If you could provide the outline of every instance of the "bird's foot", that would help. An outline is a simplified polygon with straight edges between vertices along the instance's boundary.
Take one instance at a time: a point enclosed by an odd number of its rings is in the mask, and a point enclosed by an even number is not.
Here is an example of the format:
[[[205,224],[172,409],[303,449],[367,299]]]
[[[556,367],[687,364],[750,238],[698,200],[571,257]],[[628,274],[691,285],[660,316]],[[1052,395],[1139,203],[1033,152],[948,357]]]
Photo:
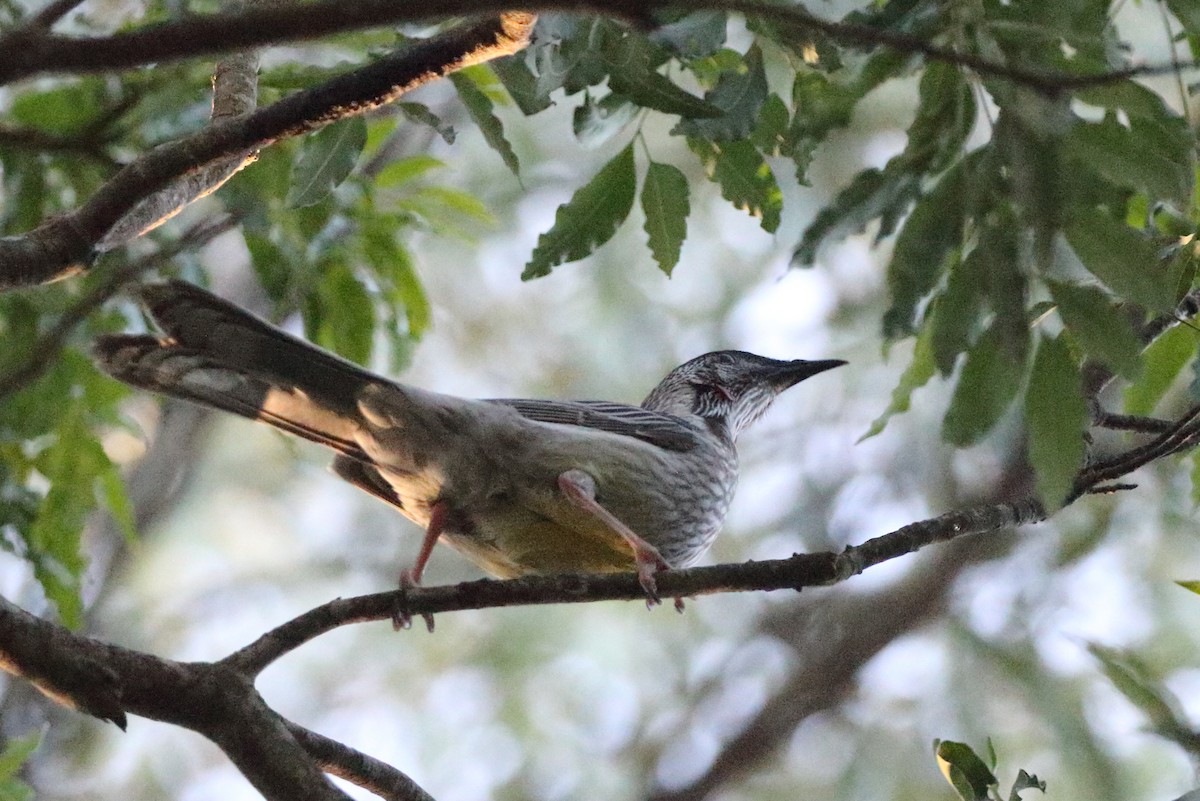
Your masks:
[[[410,629],[412,625],[412,614],[409,608],[407,594],[409,589],[420,586],[420,572],[415,568],[407,568],[401,571],[399,581],[399,593],[392,615],[393,630],[397,631]],[[429,632],[433,633],[435,625],[432,613],[421,613]]]

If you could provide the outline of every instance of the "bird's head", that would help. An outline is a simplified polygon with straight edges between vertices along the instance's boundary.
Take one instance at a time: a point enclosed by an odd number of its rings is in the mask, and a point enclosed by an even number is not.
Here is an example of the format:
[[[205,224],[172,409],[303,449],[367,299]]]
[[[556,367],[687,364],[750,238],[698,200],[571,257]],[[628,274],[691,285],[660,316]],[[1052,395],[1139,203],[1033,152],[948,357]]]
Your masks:
[[[695,358],[674,369],[649,394],[642,405],[646,408],[682,416],[698,416],[717,424],[723,423],[733,439],[763,414],[780,393],[810,376],[846,364],[841,360],[777,360],[741,351],[715,351]]]

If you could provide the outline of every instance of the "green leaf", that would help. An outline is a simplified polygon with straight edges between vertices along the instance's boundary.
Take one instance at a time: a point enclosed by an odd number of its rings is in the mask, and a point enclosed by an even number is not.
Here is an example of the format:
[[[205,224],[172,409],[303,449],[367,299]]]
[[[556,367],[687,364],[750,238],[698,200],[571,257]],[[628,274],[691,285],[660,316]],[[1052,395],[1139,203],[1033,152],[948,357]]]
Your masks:
[[[1130,300],[1155,311],[1170,313],[1175,309],[1176,278],[1164,266],[1157,253],[1154,243],[1141,234],[1101,211],[1093,208],[1078,208],[1065,233],[1069,243],[1085,267],[1121,298]]]
[[[1022,384],[1025,369],[1026,341],[1013,341],[1014,330],[997,319],[969,350],[943,423],[943,438],[954,445],[965,447],[976,443],[993,428],[1011,404]]]
[[[366,288],[342,261],[332,257],[320,266],[321,279],[317,289],[318,314],[315,319],[315,340],[321,345],[358,364],[367,364],[371,355],[375,330],[374,304]]]
[[[641,193],[641,203],[645,218],[644,228],[647,234],[649,247],[660,268],[669,276],[679,259],[682,243],[686,235],[686,220],[690,211],[687,180],[681,171],[671,165],[651,162],[647,170]]]
[[[20,737],[13,738],[5,746],[3,751],[0,755],[0,780],[7,780],[15,778],[28,759],[40,745],[46,731],[42,729]]]
[[[365,258],[371,266],[388,301],[404,310],[409,336],[420,337],[429,327],[431,320],[431,308],[422,284],[417,274],[410,254],[397,240],[395,230],[386,217],[374,218],[363,230],[363,245]]]
[[[1138,380],[1126,387],[1124,398],[1124,410],[1126,414],[1141,416],[1150,415],[1183,368],[1196,353],[1195,332],[1186,326],[1178,325],[1157,338],[1142,354],[1143,370]]]
[[[1194,145],[1181,124],[1183,136],[1172,136],[1172,132],[1142,117],[1131,117],[1128,126],[1121,124],[1112,113],[1098,123],[1078,123],[1063,141],[1066,152],[1075,159],[1079,169],[1090,171],[1119,186],[1126,187],[1145,194],[1155,201],[1170,201],[1185,209],[1193,191],[1194,179],[1191,150]]]
[[[378,173],[375,179],[375,184],[380,188],[393,188],[409,182],[424,175],[432,170],[446,167],[445,163],[439,159],[426,155],[417,155],[392,161]]]
[[[361,116],[354,116],[333,123],[304,139],[292,171],[291,184],[285,203],[290,209],[315,205],[324,199],[350,175],[366,143],[367,133],[365,121]]]
[[[502,123],[494,114],[492,101],[476,82],[491,77],[491,73],[483,65],[477,65],[450,74],[450,78],[469,115],[479,128],[486,142],[500,157],[513,174],[519,176],[519,162],[515,152],[505,136]]]
[[[86,423],[84,417],[87,398],[78,398],[64,413],[55,429],[55,441],[36,456],[35,465],[50,486],[34,520],[25,535],[35,575],[50,600],[55,604],[64,625],[77,629],[82,623],[83,606],[79,593],[79,580],[86,563],[79,549],[81,531],[95,504],[95,494],[101,474],[115,469]]]
[[[1096,359],[1128,379],[1135,379],[1140,374],[1142,342],[1132,328],[1124,310],[1114,305],[1108,295],[1098,288],[1048,281],[1051,295],[1058,307],[1061,318],[1086,354]]]
[[[666,113],[680,115],[686,118],[719,118],[726,112],[722,107],[692,94],[680,87],[653,67],[653,57],[652,48],[644,37],[631,33],[621,39],[605,62],[610,75],[609,86],[613,92],[631,99],[640,106]]]
[[[1029,458],[1037,479],[1037,492],[1049,514],[1061,508],[1071,490],[1076,474],[1082,466],[1085,453],[1085,434],[1088,417],[1087,405],[1083,396],[1079,368],[1062,336],[1055,338],[1042,337],[1034,361],[1025,400]]]
[[[1153,729],[1162,736],[1172,739],[1178,738],[1184,741],[1191,741],[1194,737],[1190,727],[1185,723],[1178,699],[1170,690],[1151,677],[1149,670],[1135,655],[1090,642],[1087,649],[1100,663],[1102,671],[1112,684],[1148,718]]]
[[[585,93],[584,103],[573,110],[573,130],[576,137],[583,146],[589,149],[594,149],[606,143],[623,130],[637,115],[640,108],[621,95],[610,94],[598,101],[594,100],[590,93]]]
[[[738,208],[759,219],[761,227],[769,233],[775,232],[781,222],[782,204],[782,193],[769,166],[752,144],[748,141],[714,142],[689,138],[688,145],[700,158],[710,178],[720,184],[722,196]]]
[[[1200,507],[1200,451],[1193,450],[1190,455],[1192,462],[1192,469],[1190,474],[1191,484],[1191,499],[1194,507]]]
[[[848,186],[837,194],[834,200],[819,211],[805,231],[793,257],[793,263],[799,266],[810,266],[815,263],[820,246],[827,241],[837,241],[851,234],[863,231],[869,223],[884,215],[900,216],[919,193],[918,176],[890,174],[872,167],[857,174]]]
[[[981,759],[966,744],[952,741],[934,741],[935,753],[938,766],[943,775],[963,801],[987,801],[990,788],[998,783],[996,778]]]
[[[751,142],[765,155],[781,155],[787,144],[787,132],[789,113],[786,104],[777,94],[772,93],[768,96],[759,112],[759,116],[754,129],[750,135]]]
[[[553,227],[541,236],[522,274],[522,281],[547,275],[554,266],[586,257],[611,238],[630,213],[636,191],[635,161],[631,143],[601,169],[588,184],[576,191],[570,200],[558,208]]]
[[[961,246],[967,210],[966,199],[971,173],[968,160],[964,159],[956,167],[945,174],[934,189],[917,203],[897,237],[891,261],[888,266],[888,284],[891,296],[891,306],[883,318],[884,337],[893,340],[911,334],[917,304],[935,286],[943,274],[950,256]]]
[[[1170,11],[1191,35],[1200,37],[1200,6],[1190,0],[1166,0],[1166,4]]]
[[[452,145],[456,139],[456,132],[452,125],[444,123],[440,117],[432,112],[428,107],[423,104],[411,102],[400,102],[395,105],[401,113],[409,120],[415,123],[427,126],[435,131],[443,141]]]
[[[686,14],[675,21],[660,25],[650,32],[649,37],[651,41],[686,59],[702,58],[712,55],[724,45],[726,39],[727,15],[725,11],[697,11]]]
[[[531,116],[554,105],[548,94],[544,94],[539,91],[537,79],[525,62],[526,54],[522,52],[491,61],[489,64],[520,110],[527,116]]]
[[[747,52],[737,70],[722,74],[715,88],[706,94],[705,100],[722,112],[721,116],[710,119],[683,119],[672,132],[694,138],[723,142],[743,139],[751,133],[758,118],[758,112],[768,96],[768,86],[760,48],[755,44]]]
[[[890,405],[871,425],[866,433],[859,438],[859,442],[879,434],[885,427],[892,416],[905,412],[910,408],[912,393],[927,383],[934,374],[935,369],[931,344],[931,327],[927,325],[921,331],[916,340],[912,361],[901,377],[898,386],[893,390]]]
[[[953,372],[959,355],[968,349],[977,328],[985,295],[984,271],[990,267],[988,253],[977,246],[966,258],[952,262],[945,288],[931,303],[931,312],[925,326],[932,328],[931,339],[934,362],[942,376],[948,376]]]
[[[1200,595],[1200,581],[1192,580],[1183,580],[1174,582],[1179,586],[1196,594]]]
[[[20,778],[19,772],[42,741],[45,733],[45,728],[30,734],[10,740],[0,755],[0,801],[34,801],[36,796],[33,788]]]

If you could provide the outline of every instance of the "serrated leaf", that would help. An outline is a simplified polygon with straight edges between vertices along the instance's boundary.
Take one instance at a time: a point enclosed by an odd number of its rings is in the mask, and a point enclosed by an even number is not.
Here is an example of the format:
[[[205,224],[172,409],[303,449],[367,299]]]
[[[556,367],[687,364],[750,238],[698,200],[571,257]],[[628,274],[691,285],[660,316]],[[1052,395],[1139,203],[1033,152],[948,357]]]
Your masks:
[[[934,374],[935,369],[931,345],[931,328],[927,325],[921,331],[916,340],[912,361],[901,376],[897,387],[893,390],[890,405],[871,425],[866,433],[859,438],[859,442],[879,434],[885,427],[892,416],[905,412],[910,408],[912,393],[927,383]]]
[[[1143,235],[1095,208],[1078,208],[1065,232],[1068,242],[1085,267],[1121,298],[1130,300],[1155,311],[1168,313],[1174,310],[1176,286],[1175,277],[1168,271],[1158,257],[1155,245]]]
[[[586,257],[611,238],[627,217],[632,207],[636,189],[635,161],[631,143],[601,169],[588,184],[576,191],[570,200],[558,208],[553,227],[541,236],[522,274],[522,281],[547,275],[554,266]]]
[[[1181,123],[1184,136],[1171,136],[1169,132],[1142,117],[1131,117],[1128,126],[1121,124],[1112,113],[1100,122],[1077,124],[1063,141],[1066,152],[1076,160],[1077,169],[1089,171],[1117,185],[1145,193],[1152,200],[1173,202],[1180,207],[1185,207],[1192,194],[1195,175],[1191,155],[1192,143]]]
[[[886,214],[899,217],[920,192],[918,176],[889,174],[877,169],[870,168],[857,174],[848,186],[838,193],[834,200],[820,210],[805,230],[800,243],[793,254],[793,265],[804,267],[814,265],[820,247],[827,241],[837,241],[851,234],[863,231],[869,223]]]
[[[942,172],[958,157],[975,121],[975,105],[970,86],[957,68],[947,64],[930,64],[921,80],[921,94],[916,117],[908,130],[908,142],[903,152],[889,160],[882,170],[871,168],[858,173],[849,186],[842,190],[830,204],[821,209],[805,231],[793,257],[793,264],[807,267],[815,261],[819,248],[825,243],[864,230],[869,223],[879,219],[878,240],[890,235],[911,205],[921,194],[924,175]]]
[[[431,128],[448,144],[453,144],[456,139],[456,132],[453,126],[445,123],[424,104],[409,102],[401,102],[396,104],[398,108],[405,117],[411,121]]]
[[[986,285],[983,279],[983,272],[988,266],[987,253],[977,246],[965,259],[953,261],[944,290],[933,299],[927,326],[932,329],[931,338],[934,362],[942,376],[948,376],[953,372],[959,355],[967,350],[977,329],[981,314]]]
[[[502,123],[494,113],[492,101],[473,79],[474,69],[487,69],[479,65],[452,73],[450,78],[469,115],[479,128],[486,142],[500,157],[513,174],[519,176],[519,163],[518,158],[505,136]]]
[[[671,132],[694,138],[723,142],[743,139],[750,134],[758,118],[759,110],[767,98],[768,88],[761,50],[755,44],[746,53],[738,70],[722,74],[717,84],[705,97],[705,101],[721,111],[721,116],[710,119],[684,119]]]
[[[641,193],[641,203],[645,218],[644,228],[647,234],[649,247],[660,268],[669,276],[678,262],[682,244],[686,236],[686,221],[690,211],[687,180],[681,171],[671,165],[652,162],[648,167]]]
[[[760,110],[757,122],[750,136],[751,142],[765,155],[780,155],[787,144],[787,130],[789,119],[789,113],[786,105],[778,95],[772,93],[767,98]]]
[[[1029,458],[1037,479],[1037,491],[1048,513],[1053,513],[1063,505],[1072,487],[1076,474],[1082,466],[1085,453],[1085,434],[1088,417],[1087,405],[1083,396],[1079,368],[1062,336],[1055,338],[1042,337],[1035,357],[1025,400]]]
[[[984,333],[969,350],[943,423],[943,439],[962,448],[976,443],[993,428],[1010,405],[1021,387],[1025,369],[1026,341],[1012,341],[1015,331],[998,319]]]
[[[1143,345],[1122,310],[1114,306],[1109,296],[1098,288],[1049,281],[1050,294],[1058,305],[1060,316],[1085,353],[1103,363],[1126,378],[1135,379],[1141,370],[1140,353]]]
[[[781,222],[782,204],[782,193],[769,166],[752,144],[748,141],[716,142],[688,139],[689,146],[701,159],[711,180],[720,184],[722,196],[736,207],[760,219],[760,226],[769,233],[775,232]]]
[[[963,231],[967,213],[966,198],[971,172],[965,159],[942,177],[936,187],[918,202],[900,230],[888,268],[888,284],[892,303],[884,318],[883,328],[885,338],[892,340],[911,334],[917,303],[934,288],[944,272],[949,256],[962,245]]]
[[[652,47],[646,39],[638,34],[631,33],[622,38],[605,61],[609,74],[609,86],[613,92],[629,98],[642,107],[690,118],[720,118],[726,113],[723,108],[685,90],[655,69]]]
[[[491,61],[489,64],[520,110],[527,116],[531,116],[554,105],[549,96],[539,91],[537,78],[528,67],[525,60],[525,53],[522,52]]]
[[[722,11],[697,11],[686,14],[675,21],[660,25],[650,32],[649,37],[651,41],[665,47],[677,55],[687,59],[707,57],[718,51],[726,41],[727,13]]]
[[[316,132],[304,140],[292,171],[291,184],[285,203],[289,208],[299,208],[315,205],[323,200],[349,176],[365,146],[367,139],[367,130],[365,121],[360,115],[340,120]]]
[[[970,747],[963,743],[948,741],[935,741],[935,754],[938,766],[947,781],[963,801],[987,801],[990,788],[997,783],[996,778],[983,762]]]

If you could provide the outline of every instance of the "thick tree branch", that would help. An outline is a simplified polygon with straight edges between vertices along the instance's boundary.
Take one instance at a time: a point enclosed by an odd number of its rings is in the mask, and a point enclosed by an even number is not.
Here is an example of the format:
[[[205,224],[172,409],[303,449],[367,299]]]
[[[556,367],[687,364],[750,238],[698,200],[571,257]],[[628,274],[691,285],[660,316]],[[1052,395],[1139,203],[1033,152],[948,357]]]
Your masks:
[[[313,88],[295,94],[246,115],[216,123],[191,136],[155,148],[125,167],[75,211],[55,217],[26,234],[0,239],[0,290],[42,283],[75,274],[89,267],[95,248],[116,222],[140,201],[172,181],[218,159],[239,154],[321,127],[329,122],[385,104],[413,88],[461,68],[520,50],[527,44],[534,17],[522,14],[508,14],[502,18],[462,25]]]
[[[238,172],[256,160],[258,150],[251,150],[217,160],[200,169],[183,176],[165,188],[143,199],[114,225],[97,244],[97,249],[103,252],[119,247],[164,223],[192,203],[214,192]],[[245,115],[253,111],[257,104],[259,54],[256,50],[232,54],[217,64],[213,77],[212,121],[216,122]],[[227,7],[240,10],[243,6],[242,0],[227,0]]]
[[[69,705],[123,725],[125,712],[175,724],[203,734],[217,744],[264,797],[271,800],[344,801],[347,797],[330,783],[276,714],[267,707],[247,677],[223,666],[206,663],[181,663],[133,651],[78,635],[61,626],[39,619],[0,597],[0,668],[30,679],[47,694]]]
[[[17,30],[0,40],[0,51],[12,52],[0,66],[0,84],[41,72],[95,72],[320,37],[334,33],[408,22],[422,22],[461,15],[494,14],[512,7],[489,0],[444,0],[420,4],[399,4],[385,0],[363,0],[349,5],[338,0],[321,0],[311,3],[250,10],[236,15],[216,15],[162,23],[108,36],[87,39],[46,35],[37,30]],[[943,47],[917,35],[815,17],[799,6],[785,6],[753,0],[674,0],[644,2],[632,0],[534,0],[519,7],[529,11],[560,11],[607,15],[645,26],[654,24],[650,13],[657,10],[722,10],[763,17],[802,33],[819,32],[843,44],[864,47],[885,47],[972,69],[983,75],[1003,78],[1046,93],[1107,83],[1133,76],[1173,72],[1196,65],[1161,64],[1087,75],[1031,70]]]

